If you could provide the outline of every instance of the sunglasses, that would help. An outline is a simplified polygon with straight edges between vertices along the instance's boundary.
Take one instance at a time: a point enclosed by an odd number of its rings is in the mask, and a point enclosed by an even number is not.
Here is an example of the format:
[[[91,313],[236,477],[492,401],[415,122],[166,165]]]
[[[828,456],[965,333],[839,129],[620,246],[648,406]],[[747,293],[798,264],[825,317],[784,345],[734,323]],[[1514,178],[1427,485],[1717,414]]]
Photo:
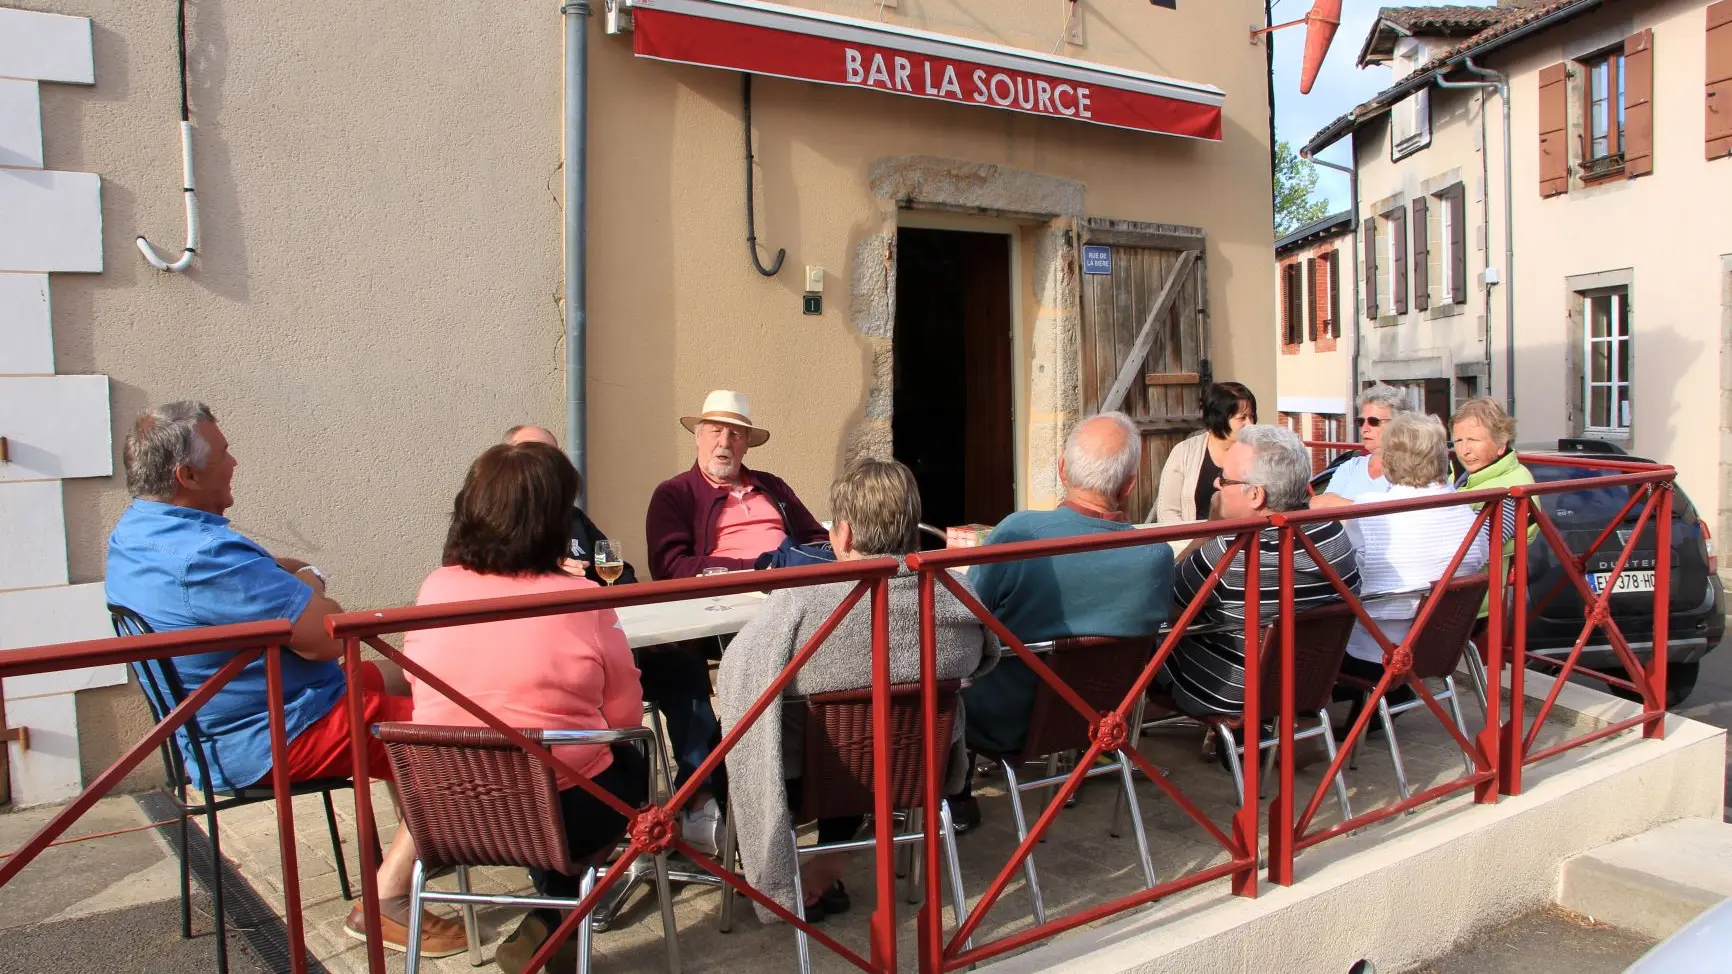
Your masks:
[[[1387,421],[1381,418],[1373,416],[1362,416],[1357,420],[1361,426],[1368,426],[1375,429],[1380,427]]]

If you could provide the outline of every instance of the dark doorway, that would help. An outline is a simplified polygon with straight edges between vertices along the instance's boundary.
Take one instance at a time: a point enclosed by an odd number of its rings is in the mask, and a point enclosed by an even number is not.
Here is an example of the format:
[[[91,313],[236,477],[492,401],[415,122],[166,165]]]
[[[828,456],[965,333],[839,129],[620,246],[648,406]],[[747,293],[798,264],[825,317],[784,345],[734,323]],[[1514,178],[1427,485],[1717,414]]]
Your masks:
[[[1450,379],[1426,379],[1423,384],[1424,410],[1427,414],[1437,417],[1447,427],[1451,413]]]
[[[1010,263],[1010,237],[1004,234],[905,228],[898,231],[894,355],[893,439],[895,457],[911,468],[920,484],[925,522],[943,527],[972,523],[996,524],[1015,509],[1015,472]]]

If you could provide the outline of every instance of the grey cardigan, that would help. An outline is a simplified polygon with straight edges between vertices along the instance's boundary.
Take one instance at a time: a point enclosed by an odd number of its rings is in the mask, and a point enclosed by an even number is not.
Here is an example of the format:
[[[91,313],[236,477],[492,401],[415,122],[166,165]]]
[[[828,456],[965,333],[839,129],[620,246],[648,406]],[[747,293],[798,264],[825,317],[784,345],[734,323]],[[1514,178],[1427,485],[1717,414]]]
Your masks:
[[[783,780],[800,774],[803,712],[784,707],[778,697],[727,755],[733,821],[747,881],[790,910],[798,911],[793,885],[796,856],[788,835],[793,825]],[[851,582],[772,592],[757,616],[728,644],[717,677],[718,710],[725,729],[732,727],[855,586]],[[786,693],[803,695],[871,686],[870,595],[855,606],[787,688]],[[942,586],[935,597],[938,679],[978,677],[998,662],[1000,643]],[[904,572],[890,580],[891,679],[898,684],[919,680],[918,576]],[[945,793],[959,790],[967,758],[962,748],[963,716],[958,709]],[[777,919],[760,905],[758,915],[765,923]]]

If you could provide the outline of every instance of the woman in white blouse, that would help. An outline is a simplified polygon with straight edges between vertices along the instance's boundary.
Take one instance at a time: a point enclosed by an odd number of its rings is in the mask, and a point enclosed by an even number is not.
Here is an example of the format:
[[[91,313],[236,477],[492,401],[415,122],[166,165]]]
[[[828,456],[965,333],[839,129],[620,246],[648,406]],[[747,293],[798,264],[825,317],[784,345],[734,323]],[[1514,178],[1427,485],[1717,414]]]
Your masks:
[[[1398,644],[1406,635],[1425,596],[1371,600],[1370,596],[1426,588],[1441,578],[1475,521],[1472,505],[1451,505],[1345,521],[1357,553],[1361,575],[1361,591],[1368,613],[1392,644]],[[1382,429],[1381,446],[1382,468],[1390,484],[1388,491],[1364,501],[1381,502],[1451,494],[1446,432],[1438,418],[1413,412],[1398,413]],[[1384,651],[1362,624],[1354,628],[1342,673],[1375,682],[1383,676]],[[1488,560],[1486,540],[1481,531],[1456,571],[1457,577],[1484,571]],[[1390,696],[1392,705],[1412,696],[1405,687]]]

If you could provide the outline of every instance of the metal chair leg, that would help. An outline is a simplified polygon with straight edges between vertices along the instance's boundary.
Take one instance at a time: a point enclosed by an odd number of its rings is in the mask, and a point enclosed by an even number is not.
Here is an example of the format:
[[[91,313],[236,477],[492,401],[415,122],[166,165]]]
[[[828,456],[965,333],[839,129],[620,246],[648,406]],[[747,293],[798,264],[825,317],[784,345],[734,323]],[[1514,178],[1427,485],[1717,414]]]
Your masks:
[[[1318,712],[1319,725],[1329,763],[1333,765],[1338,752],[1330,716],[1326,708]],[[1353,817],[1349,801],[1344,769],[1335,776],[1334,786],[1341,809],[1344,822]]]
[[[1466,726],[1462,707],[1459,701],[1459,691],[1452,676],[1445,676],[1444,681],[1448,699],[1453,717],[1462,737],[1471,741],[1472,737]],[[1464,749],[1462,756],[1466,773],[1472,774],[1475,770],[1472,758]]]
[[[1147,885],[1151,888],[1157,884],[1145,829],[1140,812],[1140,806],[1134,788],[1134,779],[1129,762],[1121,751],[1115,753],[1120,765],[1119,769],[1123,787],[1123,793],[1131,815],[1131,823],[1138,849],[1139,859],[1144,872]]]
[[[580,920],[576,934],[578,941],[578,974],[587,974],[591,971],[594,933],[588,916]],[[597,875],[594,867],[587,869],[580,883],[579,900],[587,898],[596,883]]]
[[[681,974],[682,965],[678,940],[678,931],[673,907],[671,885],[668,874],[668,854],[664,852],[655,858],[655,866],[657,893],[660,906],[663,929],[663,936],[666,947],[669,974]]]
[[[181,939],[190,939],[192,935],[190,903],[191,885],[189,832],[189,818],[183,796],[179,807],[180,811],[179,818],[181,906]]]
[[[1259,799],[1266,797],[1268,786],[1273,776],[1275,762],[1278,752],[1278,743],[1264,749],[1259,743],[1259,747],[1263,752],[1261,759],[1262,763],[1262,769],[1259,781]]]
[[[1235,789],[1239,804],[1243,807],[1244,781],[1239,749],[1235,744],[1230,732],[1216,734],[1217,747],[1223,749],[1227,755],[1230,773],[1234,781]]]
[[[1393,727],[1393,721],[1386,698],[1380,698],[1378,702],[1379,718],[1383,725],[1387,744],[1395,771],[1402,800],[1409,798],[1411,793],[1401,758],[1399,747]]]
[[[217,814],[215,808],[215,799],[208,793],[203,795],[207,810],[208,839],[211,856],[211,890],[216,937],[217,974],[228,974],[228,964],[226,940],[226,918],[223,893],[223,861],[221,853]]]
[[[1145,716],[1147,698],[1144,696],[1139,698],[1133,709],[1127,748],[1133,752],[1138,750]],[[1113,811],[1108,833],[1113,837],[1120,837],[1122,833],[1121,822],[1125,805],[1123,795],[1115,795]],[[1136,773],[1133,767],[1132,774]]]
[[[414,862],[412,870],[409,911],[410,919],[407,937],[405,968],[406,974],[418,974],[421,948],[421,931],[423,915],[422,904],[422,895],[426,877],[424,864],[418,857]]]
[[[462,921],[464,926],[469,963],[473,967],[480,967],[484,962],[482,956],[475,907],[472,903],[463,903],[461,907]],[[460,893],[467,894],[471,893],[469,866],[461,865],[455,868],[457,888]]]
[[[323,804],[332,846],[336,873],[338,877],[343,899],[347,901],[354,898],[348,874],[331,792],[327,790],[322,793]]]
[[[1465,656],[1470,677],[1485,720],[1490,723],[1489,702],[1486,689],[1488,682],[1485,666],[1480,656],[1478,647],[1471,639],[1467,645]]]
[[[720,863],[725,870],[733,871],[736,867],[737,841],[730,801],[730,808],[725,821]],[[725,882],[721,887],[722,900],[717,929],[722,933],[731,932],[734,920],[735,908],[735,897],[733,888]]]
[[[798,836],[796,830],[790,829],[788,834],[790,843],[794,853],[793,861],[795,866],[793,876],[794,897],[795,909],[803,915],[804,905],[804,893],[800,867]],[[801,974],[811,974],[812,969],[807,934],[796,924],[795,929],[798,966]]]
[[[897,850],[899,854],[905,852],[907,859],[904,887],[904,902],[911,905],[921,903],[923,894],[923,856],[917,854],[920,843],[901,843]],[[902,835],[922,834],[924,818],[920,810],[911,810],[907,813]]]
[[[1022,788],[1016,776],[1015,769],[1008,760],[1000,763],[1005,772],[1017,831],[1019,846],[1027,838],[1028,830],[1022,798]],[[1045,911],[1032,849],[1023,862],[1024,877],[1030,893],[1037,925],[1045,923]]]
[[[966,922],[968,915],[968,906],[962,883],[960,866],[956,846],[953,818],[947,800],[941,799],[940,809],[942,836],[946,854],[953,910],[958,930]],[[965,940],[965,949],[973,949],[973,940],[971,936]]]

